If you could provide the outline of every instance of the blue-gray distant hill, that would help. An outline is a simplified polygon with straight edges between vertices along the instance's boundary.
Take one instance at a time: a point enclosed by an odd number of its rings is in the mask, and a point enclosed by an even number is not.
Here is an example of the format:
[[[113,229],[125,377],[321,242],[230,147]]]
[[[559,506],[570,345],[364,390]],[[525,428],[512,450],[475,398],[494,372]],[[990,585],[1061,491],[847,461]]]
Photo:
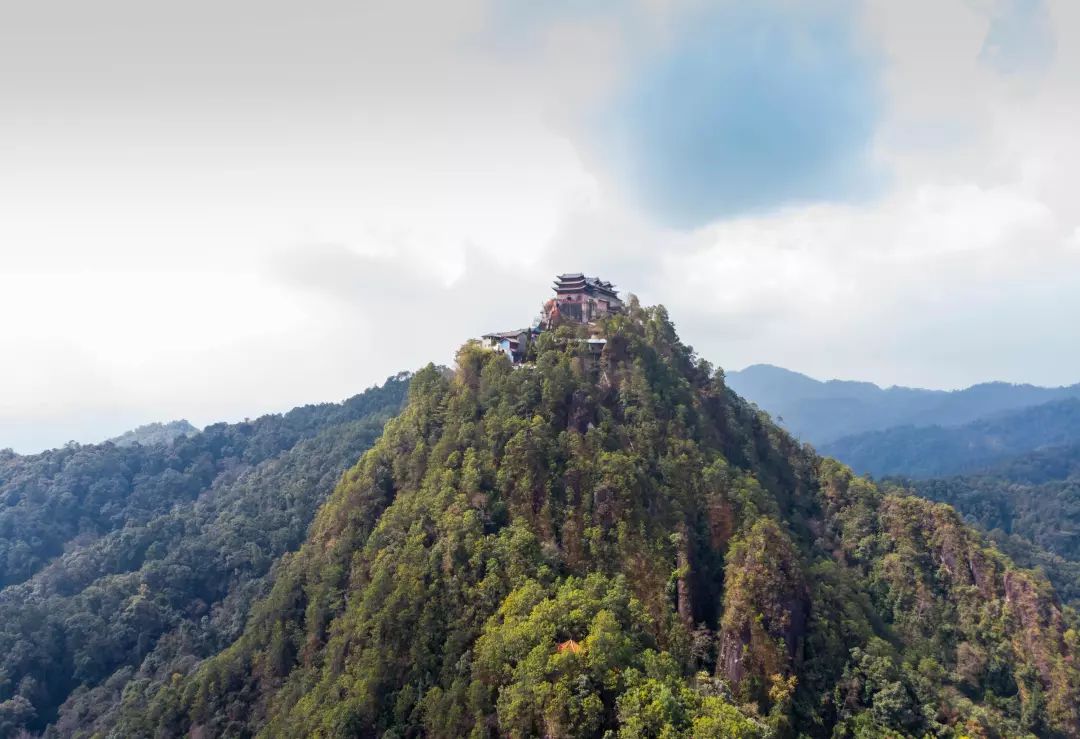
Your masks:
[[[1005,462],[1011,458],[1031,452],[1080,443],[1080,399],[1068,399],[998,414],[956,427],[930,426],[904,426],[852,435],[819,446],[819,451],[842,461],[860,473],[870,474],[876,477],[893,476],[920,478],[965,474]]]
[[[998,414],[1071,398],[1080,398],[1080,384],[1056,388],[993,382],[976,385],[963,390],[947,391],[902,387],[882,388],[872,383],[840,380],[820,381],[800,373],[770,365],[761,364],[727,373],[727,385],[769,413],[800,438],[824,449],[829,443],[851,435],[903,426],[932,427],[953,427]]]

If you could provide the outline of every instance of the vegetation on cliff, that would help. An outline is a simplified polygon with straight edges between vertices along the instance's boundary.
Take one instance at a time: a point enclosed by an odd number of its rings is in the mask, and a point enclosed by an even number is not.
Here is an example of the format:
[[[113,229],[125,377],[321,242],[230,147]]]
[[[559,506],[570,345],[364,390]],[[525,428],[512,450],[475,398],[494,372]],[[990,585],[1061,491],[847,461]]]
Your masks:
[[[663,308],[643,308],[631,300],[627,312],[601,323],[606,345],[599,356],[568,326],[542,335],[524,366],[513,368],[505,356],[470,343],[460,350],[452,377],[429,366],[413,378],[406,407],[323,505],[302,548],[282,561],[271,592],[255,607],[242,635],[220,654],[164,682],[130,681],[112,736],[685,736],[1075,736],[1080,734],[1080,641],[1074,612],[1060,606],[1044,576],[1017,568],[946,506],[882,490],[799,444],[725,386],[724,377],[680,342]]]
[[[963,514],[966,520],[987,531],[996,544],[1016,562],[1027,567],[1039,567],[1045,571],[1062,599],[1074,605],[1080,605],[1080,517],[1080,446],[1071,445],[1050,448],[1017,457],[972,475],[899,482],[909,486],[921,496],[950,504]]]

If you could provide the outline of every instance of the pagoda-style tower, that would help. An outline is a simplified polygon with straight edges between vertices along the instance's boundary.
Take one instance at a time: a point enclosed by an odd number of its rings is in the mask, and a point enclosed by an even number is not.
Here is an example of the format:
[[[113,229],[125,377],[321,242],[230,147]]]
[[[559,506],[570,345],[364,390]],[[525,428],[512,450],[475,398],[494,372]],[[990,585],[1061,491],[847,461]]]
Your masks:
[[[613,284],[594,277],[587,277],[581,273],[568,273],[557,276],[554,285],[556,296],[549,314],[557,311],[558,319],[580,323],[590,323],[622,309],[623,305]]]

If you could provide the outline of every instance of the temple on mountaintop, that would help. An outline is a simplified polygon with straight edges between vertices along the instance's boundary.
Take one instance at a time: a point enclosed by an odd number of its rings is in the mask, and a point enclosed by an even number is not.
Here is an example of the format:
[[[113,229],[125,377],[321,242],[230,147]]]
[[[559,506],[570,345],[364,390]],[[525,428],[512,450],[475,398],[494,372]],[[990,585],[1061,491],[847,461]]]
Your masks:
[[[581,273],[557,274],[553,287],[557,295],[544,303],[543,312],[532,328],[486,334],[482,337],[491,347],[506,353],[515,364],[522,362],[531,340],[544,330],[552,329],[563,323],[588,325],[623,309],[623,304],[614,285],[597,277],[588,277]],[[605,340],[596,337],[586,340],[592,349],[601,350]]]
[[[578,273],[570,273],[557,276],[553,286],[557,296],[550,302],[551,308],[544,307],[550,321],[553,314],[557,324],[558,320],[569,320],[578,323],[589,323],[621,310],[623,305],[612,283]]]

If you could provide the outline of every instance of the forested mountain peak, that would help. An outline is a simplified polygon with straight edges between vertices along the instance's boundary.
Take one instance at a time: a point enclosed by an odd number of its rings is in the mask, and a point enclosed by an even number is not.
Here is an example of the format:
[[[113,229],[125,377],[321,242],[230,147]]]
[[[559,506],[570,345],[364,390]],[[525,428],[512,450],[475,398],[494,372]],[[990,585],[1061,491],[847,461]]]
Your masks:
[[[572,326],[540,333],[521,364],[472,342],[460,349],[452,376],[428,367],[413,378],[406,407],[333,492],[299,551],[283,559],[271,593],[257,605],[241,637],[221,653],[164,685],[129,686],[112,736],[589,736],[664,737],[1080,735],[1080,649],[1075,614],[1060,606],[1044,577],[1015,567],[945,506],[882,490],[800,444],[727,388],[725,377],[680,341],[663,307],[644,308],[631,298],[624,313],[603,319],[595,328],[607,341],[597,356]]]

